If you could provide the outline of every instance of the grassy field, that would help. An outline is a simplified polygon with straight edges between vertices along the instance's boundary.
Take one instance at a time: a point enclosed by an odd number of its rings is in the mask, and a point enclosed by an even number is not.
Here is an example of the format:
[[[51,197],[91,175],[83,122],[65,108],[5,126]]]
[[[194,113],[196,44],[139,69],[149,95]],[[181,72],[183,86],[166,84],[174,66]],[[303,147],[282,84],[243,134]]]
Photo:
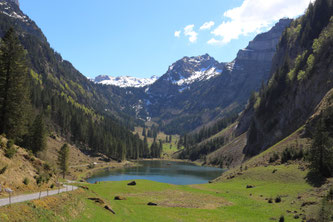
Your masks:
[[[136,186],[127,186],[128,181],[112,182],[103,182],[96,184],[82,184],[90,189],[88,190],[81,189],[74,192],[27,203],[16,204],[10,207],[0,208],[0,221],[18,221],[26,215],[30,215],[29,221],[185,221],[237,221],[244,222],[277,221],[283,215],[286,221],[301,221],[307,213],[307,219],[314,215],[319,205],[319,198],[312,187],[305,182],[306,171],[301,170],[297,165],[278,165],[280,166],[257,167],[246,170],[233,179],[225,179],[216,183],[197,185],[179,186],[143,180],[138,180]],[[90,197],[99,197],[106,203],[100,204],[88,199]],[[110,206],[116,213],[115,215],[104,208],[104,204]],[[125,197],[127,200],[114,200],[115,196]],[[281,203],[275,203],[275,197],[281,197]],[[155,202],[158,206],[148,206],[147,202]],[[274,203],[267,203],[271,197]],[[247,184],[254,188],[246,188]],[[296,214],[299,219],[294,219]]]

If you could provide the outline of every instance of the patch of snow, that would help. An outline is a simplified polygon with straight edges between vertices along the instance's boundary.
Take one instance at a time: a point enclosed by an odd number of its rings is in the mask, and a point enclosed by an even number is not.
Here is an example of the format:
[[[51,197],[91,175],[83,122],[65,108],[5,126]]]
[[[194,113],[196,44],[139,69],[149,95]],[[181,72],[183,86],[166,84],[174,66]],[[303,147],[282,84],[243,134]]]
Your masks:
[[[204,68],[199,71],[194,72],[190,77],[186,78],[184,78],[184,77],[177,81],[173,81],[172,83],[177,85],[179,86],[188,85],[193,83],[197,81],[202,81],[211,79],[211,78],[221,74],[222,72],[222,70],[217,70],[216,67],[206,67],[208,68]]]
[[[27,23],[29,22],[29,18],[21,12],[19,12],[19,14],[12,9],[12,7],[6,2],[0,2],[0,6],[3,7],[0,9],[0,13],[4,14],[12,18],[21,20],[23,22]]]
[[[98,80],[98,77],[94,78],[96,83],[107,85],[113,85],[118,86],[123,88],[128,87],[135,87],[137,88],[142,87],[153,84],[158,78],[157,76],[153,76],[150,78],[141,78],[126,76],[122,76],[116,77],[108,76],[101,81],[96,81],[97,78]],[[148,90],[149,90],[149,88],[145,89]]]

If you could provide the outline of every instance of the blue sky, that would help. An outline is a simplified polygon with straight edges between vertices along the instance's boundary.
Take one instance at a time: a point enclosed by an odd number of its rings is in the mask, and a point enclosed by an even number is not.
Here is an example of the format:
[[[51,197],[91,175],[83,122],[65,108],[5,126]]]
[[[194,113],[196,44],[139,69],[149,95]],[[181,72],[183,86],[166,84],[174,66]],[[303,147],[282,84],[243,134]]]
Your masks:
[[[195,56],[208,53],[220,62],[228,62],[233,60],[240,48],[244,48],[257,33],[268,30],[280,17],[294,17],[303,13],[310,0],[157,0],[46,0],[20,0],[21,8],[25,13],[33,19],[42,30],[53,48],[85,75],[89,77],[94,77],[101,74],[105,74],[113,76],[121,76],[126,75],[138,77],[149,77],[153,75],[162,75],[173,62],[185,56]]]

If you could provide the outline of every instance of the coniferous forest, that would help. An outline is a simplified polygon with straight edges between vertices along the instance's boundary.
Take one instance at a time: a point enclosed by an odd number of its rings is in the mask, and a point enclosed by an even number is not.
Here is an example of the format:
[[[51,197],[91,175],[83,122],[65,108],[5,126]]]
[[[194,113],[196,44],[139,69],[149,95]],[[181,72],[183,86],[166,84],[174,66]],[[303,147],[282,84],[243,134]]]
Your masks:
[[[52,58],[43,58],[49,63],[58,59],[56,53],[46,45],[33,36],[25,36],[23,41],[26,45],[26,50],[15,28],[10,27],[2,39],[0,48],[1,52],[0,65],[0,111],[0,133],[15,141],[15,143],[29,148],[35,153],[44,149],[46,136],[53,131],[85,150],[98,153],[102,153],[114,159],[135,159],[146,156],[144,152],[144,142],[130,131],[132,123],[130,119],[126,128],[122,124],[127,120],[121,120],[106,112],[107,108],[101,112],[94,110],[102,104],[96,103],[92,93],[96,93],[90,84],[91,90],[85,90],[77,83],[72,80],[67,81],[66,77],[60,75],[68,74],[62,69],[71,68],[67,62],[63,62],[61,67],[54,61],[58,76],[54,76],[48,72],[40,71],[45,69],[41,60],[35,58],[41,53],[45,53]],[[31,49],[40,48],[35,45],[44,46],[43,52],[35,52]],[[32,62],[40,61],[40,64],[32,64]],[[39,74],[36,69],[44,74]]]

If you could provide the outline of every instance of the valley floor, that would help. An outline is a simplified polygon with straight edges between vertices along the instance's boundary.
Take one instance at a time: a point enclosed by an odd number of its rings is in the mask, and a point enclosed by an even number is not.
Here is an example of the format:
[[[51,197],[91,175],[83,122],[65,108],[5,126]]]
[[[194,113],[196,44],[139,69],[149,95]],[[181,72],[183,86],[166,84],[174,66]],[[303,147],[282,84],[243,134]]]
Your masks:
[[[320,200],[326,191],[315,188],[307,184],[305,179],[307,172],[297,165],[279,165],[277,166],[259,167],[251,168],[240,173],[232,179],[226,179],[210,184],[179,186],[143,180],[138,180],[136,186],[127,186],[128,181],[110,182],[103,182],[96,184],[79,184],[82,188],[75,191],[34,201],[16,204],[0,208],[0,221],[134,221],[243,221],[253,222],[266,221],[278,221],[280,217],[284,215],[285,221],[301,221],[314,217],[320,206]],[[127,200],[114,200],[115,195],[125,198]],[[147,202],[155,202],[158,206],[148,206]],[[105,209],[105,206],[111,207],[115,214]],[[275,201],[277,197],[281,197],[281,202]],[[98,202],[87,199],[93,197]]]

